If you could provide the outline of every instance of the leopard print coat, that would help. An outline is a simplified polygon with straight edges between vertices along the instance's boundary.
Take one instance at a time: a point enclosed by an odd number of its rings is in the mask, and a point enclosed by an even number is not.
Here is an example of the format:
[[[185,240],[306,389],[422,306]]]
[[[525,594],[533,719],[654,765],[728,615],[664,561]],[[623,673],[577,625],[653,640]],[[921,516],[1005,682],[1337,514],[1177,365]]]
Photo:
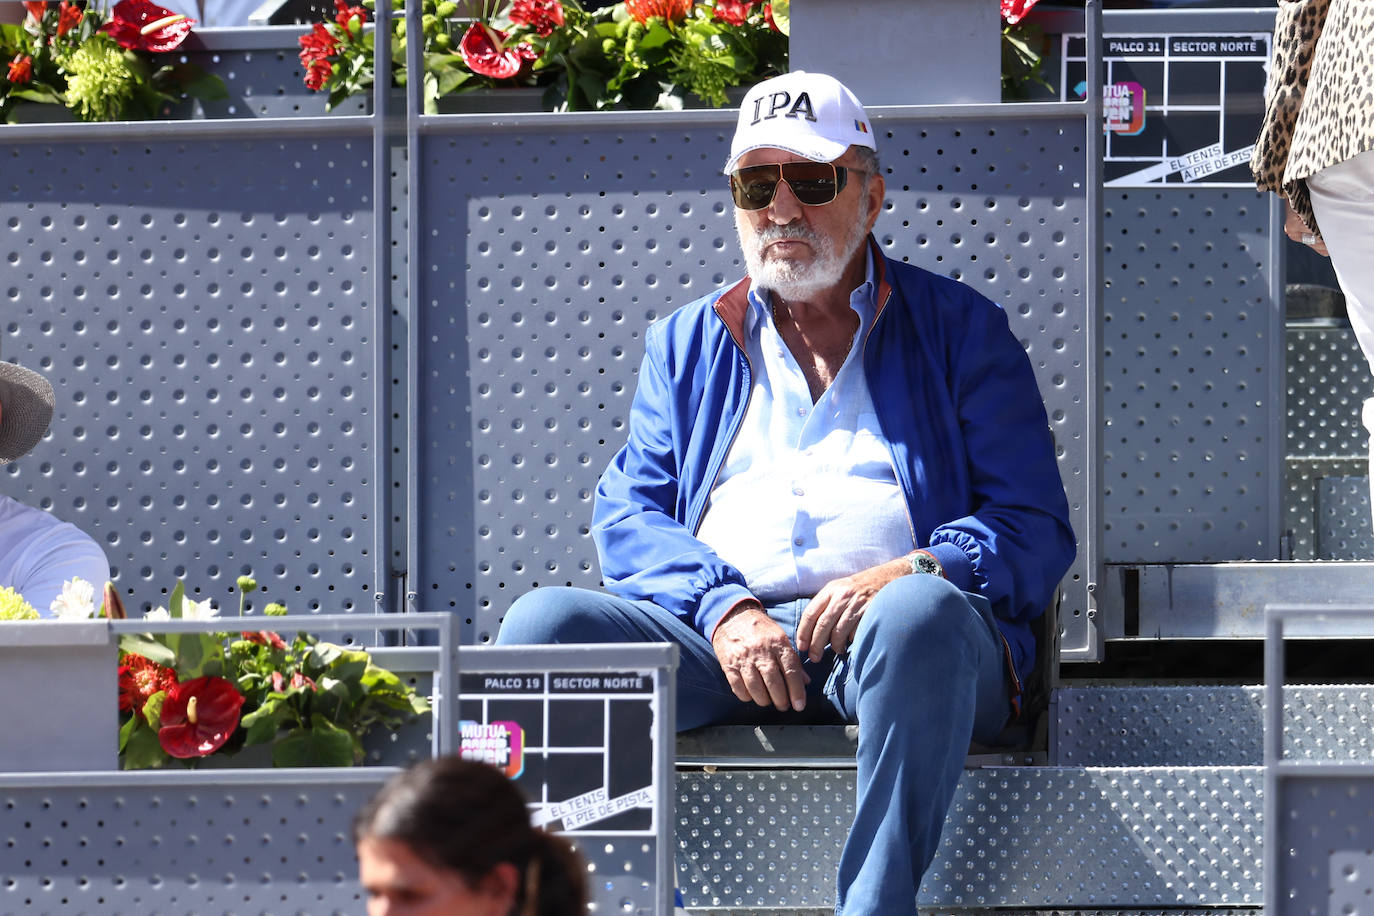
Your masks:
[[[1284,193],[1308,226],[1318,231],[1308,196],[1306,179],[1320,170],[1374,148],[1374,0],[1280,0],[1274,32],[1274,51],[1267,83],[1265,117],[1250,165],[1259,189]]]

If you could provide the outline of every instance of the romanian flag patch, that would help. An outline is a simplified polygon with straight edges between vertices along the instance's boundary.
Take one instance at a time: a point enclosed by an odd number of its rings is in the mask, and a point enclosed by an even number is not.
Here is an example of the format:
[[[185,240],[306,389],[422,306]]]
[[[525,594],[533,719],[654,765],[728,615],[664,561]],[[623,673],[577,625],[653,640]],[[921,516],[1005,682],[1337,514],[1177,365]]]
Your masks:
[[[868,127],[865,123],[861,121],[856,119],[854,123],[856,130],[866,134],[869,133]]]

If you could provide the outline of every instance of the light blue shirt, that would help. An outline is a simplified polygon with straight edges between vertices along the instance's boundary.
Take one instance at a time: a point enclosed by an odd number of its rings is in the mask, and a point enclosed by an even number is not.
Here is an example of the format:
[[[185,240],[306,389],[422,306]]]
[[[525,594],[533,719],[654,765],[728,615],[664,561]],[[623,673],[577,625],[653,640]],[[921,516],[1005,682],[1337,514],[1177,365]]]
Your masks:
[[[891,560],[915,550],[913,527],[879,424],[862,365],[862,343],[877,313],[872,253],[868,253],[865,282],[851,293],[850,304],[861,320],[848,356],[831,384],[813,405],[805,376],[774,324],[768,295],[751,287],[745,331],[746,354],[755,374],[744,421],[722,467],[697,536],[743,575],[751,592],[767,605],[815,595],[827,582]]]
[[[111,576],[110,567],[102,548],[84,531],[45,512],[0,494],[0,587],[14,588],[43,618],[52,616],[50,605],[62,592],[62,583],[73,578],[83,578],[94,587],[94,602],[98,607],[101,601],[101,590]]]

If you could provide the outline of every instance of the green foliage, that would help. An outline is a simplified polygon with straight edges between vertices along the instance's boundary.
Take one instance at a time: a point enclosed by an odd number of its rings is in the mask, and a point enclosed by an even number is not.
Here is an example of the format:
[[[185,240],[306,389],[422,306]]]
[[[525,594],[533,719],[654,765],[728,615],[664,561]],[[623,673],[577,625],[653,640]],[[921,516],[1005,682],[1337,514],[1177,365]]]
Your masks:
[[[574,0],[562,0],[563,25],[542,36],[531,26],[512,21],[510,2],[485,4],[481,20],[499,35],[503,50],[522,49],[526,61],[514,76],[496,79],[473,68],[460,49],[468,23],[450,18],[458,7],[450,1],[421,0],[422,58],[426,71],[422,94],[425,113],[437,112],[440,98],[481,88],[542,87],[544,107],[553,110],[681,108],[690,102],[720,106],[728,104],[727,89],[752,83],[787,70],[787,38],[767,25],[761,1],[754,6],[744,25],[733,25],[715,17],[713,0],[696,4],[689,18],[676,23],[654,18],[645,23],[633,21],[623,2],[589,8]],[[346,35],[336,22],[324,22],[322,27],[339,42],[330,60],[334,69],[324,86],[330,110],[351,95],[372,91],[374,46]],[[406,21],[398,15],[392,22],[391,53],[393,86],[407,84],[405,48],[409,40]],[[362,5],[373,10],[371,0]]]
[[[176,52],[158,53],[124,49],[99,29],[110,18],[105,4],[88,4],[80,13],[80,21],[59,36],[59,5],[50,2],[38,23],[27,17],[22,24],[0,24],[0,122],[15,123],[21,106],[38,104],[66,107],[74,117],[89,121],[141,120],[165,117],[186,99],[216,100],[229,97],[223,80],[190,63],[178,61]],[[26,58],[30,69],[27,79],[10,80],[10,63]]]
[[[162,766],[168,758],[160,745],[156,731],[142,721],[136,720],[128,739],[121,742],[121,764],[124,769],[148,769]]]
[[[323,642],[304,632],[288,638],[271,631],[172,634],[122,634],[120,641],[121,664],[130,656],[140,656],[173,671],[180,682],[207,675],[226,678],[244,698],[238,728],[215,754],[234,755],[246,747],[268,745],[275,766],[345,766],[364,762],[363,737],[374,728],[395,729],[430,711],[429,703],[393,673],[374,665],[367,650]],[[135,713],[125,713],[119,739],[121,766],[129,769],[167,766],[173,759],[160,747],[157,731],[165,693],[157,692]],[[192,606],[180,581],[169,596],[169,616],[182,618]],[[246,618],[223,622],[226,628],[248,624]],[[195,767],[200,760],[191,758],[181,763]]]
[[[1043,77],[1043,59],[1046,40],[1042,27],[1023,20],[1014,25],[1005,25],[1002,32],[1001,49],[1001,81],[1004,98],[1018,100],[1028,98],[1033,87],[1039,87],[1052,93],[1054,87]]]

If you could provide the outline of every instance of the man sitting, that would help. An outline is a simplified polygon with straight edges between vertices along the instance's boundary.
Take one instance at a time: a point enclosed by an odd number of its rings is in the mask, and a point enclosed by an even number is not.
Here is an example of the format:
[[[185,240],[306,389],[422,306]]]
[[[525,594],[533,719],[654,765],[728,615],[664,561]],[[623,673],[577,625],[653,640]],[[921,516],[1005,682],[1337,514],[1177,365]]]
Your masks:
[[[970,741],[991,739],[1009,722],[1036,655],[1030,622],[1048,606],[1076,551],[1047,419],[1030,364],[1001,308],[962,284],[885,257],[871,234],[886,192],[869,119],[853,93],[829,75],[795,72],[756,85],[744,99],[726,166],[748,277],[678,310],[649,328],[625,444],[599,483],[592,528],[608,594],[571,588],[538,588],[513,604],[497,637],[500,644],[674,641],[681,647],[676,727],[759,720],[766,708],[785,721],[814,721],[819,710],[859,724],[857,813],[840,862],[836,913],[914,914],[919,880],[932,860]]]

